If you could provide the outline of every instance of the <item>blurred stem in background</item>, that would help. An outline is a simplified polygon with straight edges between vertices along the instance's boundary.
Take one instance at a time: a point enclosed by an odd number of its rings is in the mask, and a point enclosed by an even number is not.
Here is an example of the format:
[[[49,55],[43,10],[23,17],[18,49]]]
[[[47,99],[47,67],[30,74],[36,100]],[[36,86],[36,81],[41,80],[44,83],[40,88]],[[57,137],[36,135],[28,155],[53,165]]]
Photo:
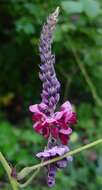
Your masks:
[[[68,37],[69,44],[71,48],[72,52],[77,64],[80,69],[80,70],[84,77],[91,91],[91,92],[96,104],[97,105],[102,107],[102,101],[100,97],[98,95],[96,91],[96,89],[91,79],[88,74],[84,65],[80,59],[75,48],[74,47],[73,43],[70,37]]]
[[[68,99],[68,91],[71,84],[73,80],[75,73],[76,75],[77,69],[76,70],[75,67],[70,76],[68,75],[67,74],[62,67],[58,67],[58,69],[61,75],[63,75],[63,76],[66,80],[66,82],[64,94],[64,101]]]

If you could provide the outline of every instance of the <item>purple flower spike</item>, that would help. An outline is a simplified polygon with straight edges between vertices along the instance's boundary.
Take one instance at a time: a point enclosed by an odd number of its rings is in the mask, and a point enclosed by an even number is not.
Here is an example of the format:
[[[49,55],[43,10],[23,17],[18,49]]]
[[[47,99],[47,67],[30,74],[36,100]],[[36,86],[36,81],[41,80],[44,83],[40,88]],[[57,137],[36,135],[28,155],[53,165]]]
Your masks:
[[[48,141],[47,146],[46,146],[44,151],[36,154],[37,157],[44,161],[46,161],[55,158],[59,156],[63,156],[65,153],[69,152],[69,148],[66,146],[70,138],[71,132],[72,134],[72,130],[69,125],[73,125],[77,123],[77,116],[75,112],[73,111],[73,107],[69,101],[64,102],[59,109],[59,111],[55,112],[55,109],[60,97],[59,92],[60,88],[60,84],[56,76],[55,70],[54,68],[55,60],[55,56],[51,51],[51,47],[53,40],[53,33],[57,22],[57,18],[59,13],[59,6],[48,18],[46,22],[43,26],[40,39],[39,45],[39,49],[41,61],[41,63],[39,67],[40,68],[39,77],[41,80],[43,84],[42,85],[42,91],[41,95],[42,99],[41,103],[33,105],[30,105],[29,108],[30,112],[32,112],[32,120],[34,121],[33,128],[36,132],[44,136]],[[66,167],[72,160],[72,156],[68,156],[46,166],[47,170],[47,183],[49,187],[53,187],[55,184],[55,176],[58,169],[62,169]]]
[[[55,12],[51,14],[48,18],[46,23],[44,25],[42,29],[40,40],[39,47],[40,56],[42,64],[38,67],[40,67],[40,71],[39,76],[41,80],[43,83],[43,88],[41,96],[42,98],[42,102],[46,104],[48,107],[49,114],[52,114],[54,111],[59,100],[59,94],[60,84],[56,77],[56,74],[54,68],[55,61],[55,57],[51,52],[51,45],[53,40],[52,36],[56,25],[57,19],[59,12],[59,6],[55,11]]]

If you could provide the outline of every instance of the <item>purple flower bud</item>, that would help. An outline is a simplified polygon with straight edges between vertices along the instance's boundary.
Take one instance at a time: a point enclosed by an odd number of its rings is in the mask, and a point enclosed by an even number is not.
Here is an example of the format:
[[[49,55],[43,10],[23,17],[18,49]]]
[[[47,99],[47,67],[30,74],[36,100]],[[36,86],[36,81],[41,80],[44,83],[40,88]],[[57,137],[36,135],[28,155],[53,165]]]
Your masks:
[[[67,161],[68,160],[65,159],[57,161],[57,167],[59,168],[63,168],[67,167]]]
[[[48,176],[47,181],[48,187],[53,187],[55,184],[55,178],[53,177]]]
[[[56,77],[56,74],[54,69],[55,59],[55,55],[51,53],[51,45],[53,40],[52,35],[53,37],[53,32],[55,28],[57,20],[57,19],[59,12],[59,8],[57,8],[54,13],[53,13],[48,17],[47,21],[43,26],[40,39],[39,48],[40,56],[42,64],[41,66],[40,64],[40,70],[39,77],[43,83],[43,88],[41,96],[42,98],[42,102],[46,104],[48,106],[48,110],[51,115],[54,111],[59,100],[59,94],[60,84]]]
[[[48,171],[48,176],[53,177],[55,177],[57,170],[57,168],[55,164],[50,164]]]

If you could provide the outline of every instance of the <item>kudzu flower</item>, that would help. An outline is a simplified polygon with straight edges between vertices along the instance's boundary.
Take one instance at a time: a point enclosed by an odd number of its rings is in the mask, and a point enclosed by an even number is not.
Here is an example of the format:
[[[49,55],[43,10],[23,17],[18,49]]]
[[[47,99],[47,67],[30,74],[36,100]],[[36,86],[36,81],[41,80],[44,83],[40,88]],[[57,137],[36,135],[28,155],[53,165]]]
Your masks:
[[[36,132],[42,134],[45,138],[49,138],[50,135],[56,139],[60,138],[59,139],[61,140],[62,144],[67,144],[67,142],[72,131],[72,129],[68,126],[71,124],[75,124],[76,122],[76,114],[72,111],[72,107],[70,103],[71,102],[66,101],[61,107],[59,112],[54,113],[55,108],[57,103],[59,99],[59,92],[60,84],[58,80],[57,79],[56,74],[54,69],[55,57],[51,52],[52,36],[56,25],[57,19],[59,12],[59,8],[57,8],[54,13],[53,13],[48,17],[47,22],[44,26],[43,26],[41,34],[39,48],[42,65],[41,63],[40,67],[40,71],[39,76],[43,83],[43,88],[41,96],[43,101],[39,104],[31,105],[29,108],[32,113],[33,113],[33,117],[32,117],[35,122],[33,126]]]
[[[41,103],[29,106],[29,109],[32,113],[32,119],[34,122],[33,129],[38,133],[42,135],[46,138],[48,139],[47,147],[44,151],[37,154],[37,157],[42,159],[44,160],[48,160],[57,156],[61,156],[65,154],[70,149],[66,146],[69,139],[70,134],[72,133],[72,128],[71,130],[70,125],[76,124],[77,120],[76,115],[77,114],[73,111],[71,103],[68,101],[61,105],[59,111],[55,112],[56,106],[59,100],[60,95],[59,94],[60,88],[60,84],[56,76],[55,70],[54,67],[55,61],[55,57],[53,53],[52,55],[51,48],[51,47],[53,39],[53,33],[57,22],[57,18],[59,13],[59,8],[57,8],[54,13],[53,13],[48,17],[47,21],[43,26],[40,39],[39,48],[39,49],[41,61],[40,67],[39,65],[40,71],[39,76],[43,84],[42,87],[42,91],[41,96],[42,100]],[[47,165],[48,176],[47,181],[49,187],[50,187],[54,186],[55,182],[55,175],[57,171],[58,168],[63,168],[67,166],[68,162],[72,160],[72,156],[69,156],[65,158],[52,164]]]
[[[63,158],[63,159],[56,162],[47,166],[48,172],[48,174],[47,183],[49,187],[53,187],[55,184],[55,176],[58,168],[63,169],[61,168],[65,168],[70,161],[72,161],[72,156],[67,156],[69,157]],[[42,159],[44,160],[48,160],[54,158],[58,156],[62,156],[63,155],[67,152],[69,152],[69,148],[68,147],[64,145],[59,145],[61,146],[54,146],[53,148],[45,150],[44,151],[39,153],[36,155],[37,157]]]

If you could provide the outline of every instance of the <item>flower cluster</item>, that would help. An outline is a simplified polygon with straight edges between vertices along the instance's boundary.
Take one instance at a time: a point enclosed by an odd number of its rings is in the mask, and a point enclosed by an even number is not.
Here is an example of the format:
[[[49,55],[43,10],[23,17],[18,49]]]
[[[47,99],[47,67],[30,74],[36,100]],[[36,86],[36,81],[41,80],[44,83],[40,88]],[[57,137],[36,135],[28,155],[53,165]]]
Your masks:
[[[60,139],[62,144],[67,144],[68,138],[69,140],[69,136],[72,132],[72,129],[68,126],[76,123],[76,116],[75,112],[72,111],[72,107],[70,103],[71,102],[66,101],[61,107],[59,112],[56,112],[54,113],[50,116],[48,116],[44,113],[47,108],[46,104],[42,103],[41,104],[31,105],[29,108],[32,113],[33,111],[33,115],[32,118],[35,122],[33,126],[36,132],[42,134],[45,138],[49,138],[50,135],[56,139]]]
[[[59,6],[48,18],[42,29],[39,46],[40,57],[41,59],[40,71],[39,76],[43,84],[42,88],[43,87],[41,95],[42,99],[41,103],[33,105],[30,106],[29,109],[32,113],[32,119],[34,123],[33,127],[36,132],[44,136],[48,141],[46,149],[44,151],[37,154],[37,157],[44,160],[48,160],[57,156],[61,156],[65,154],[70,149],[66,146],[68,142],[70,134],[72,133],[72,128],[71,130],[70,125],[73,125],[77,123],[76,113],[73,111],[71,103],[68,101],[61,105],[59,111],[55,112],[56,106],[59,100],[60,94],[59,96],[60,84],[56,76],[55,70],[54,67],[55,61],[55,57],[52,53],[51,51],[51,47],[53,39],[53,32],[55,28],[59,11]],[[67,158],[63,159],[47,166],[48,174],[47,182],[49,187],[52,187],[55,183],[55,175],[58,168],[62,168],[66,167],[67,163],[72,160],[72,156]]]

